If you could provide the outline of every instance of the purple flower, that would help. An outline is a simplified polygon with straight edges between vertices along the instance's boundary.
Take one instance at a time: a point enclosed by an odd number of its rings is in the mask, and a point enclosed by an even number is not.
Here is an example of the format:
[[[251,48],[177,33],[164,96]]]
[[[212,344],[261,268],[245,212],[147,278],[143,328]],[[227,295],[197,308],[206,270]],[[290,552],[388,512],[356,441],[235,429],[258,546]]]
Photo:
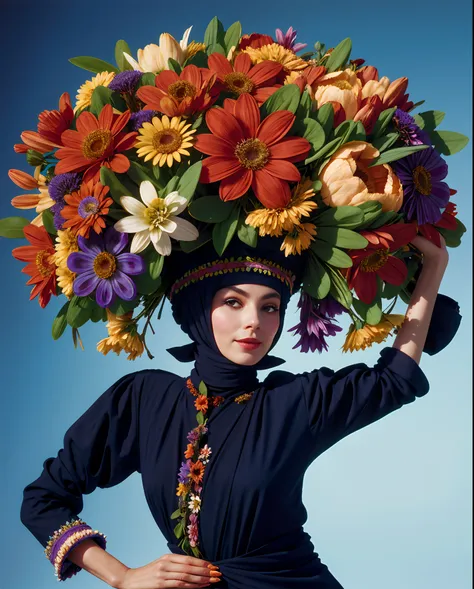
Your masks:
[[[302,291],[300,297],[298,304],[298,308],[300,308],[300,323],[289,329],[289,332],[295,330],[296,334],[300,335],[300,339],[293,348],[294,349],[301,345],[301,352],[307,353],[310,349],[313,353],[316,349],[321,353],[323,349],[327,351],[328,346],[324,338],[328,336],[333,336],[343,328],[331,322],[331,319],[345,311],[345,308],[330,296],[320,301],[317,300]]]
[[[82,297],[90,295],[96,289],[96,300],[98,305],[104,308],[109,307],[117,296],[126,301],[132,301],[136,296],[137,292],[135,283],[128,275],[137,275],[145,272],[145,262],[138,254],[121,253],[128,243],[128,234],[116,231],[113,227],[109,227],[105,232],[99,235],[91,232],[89,239],[78,236],[78,244],[81,251],[70,254],[67,260],[68,269],[78,274],[73,284],[74,294]]]
[[[297,31],[290,27],[285,35],[280,29],[276,29],[276,36],[278,44],[279,44],[285,48],[294,51],[295,53],[307,47],[307,44],[297,43],[296,42]]]
[[[179,483],[186,483],[188,479],[188,476],[190,472],[190,467],[191,461],[189,458],[187,461],[183,461],[180,468],[178,475],[178,479]]]
[[[442,181],[447,175],[448,167],[445,161],[432,147],[428,148],[391,163],[393,168],[404,188],[404,200],[402,209],[406,214],[408,220],[415,220],[421,225],[428,223],[434,224],[441,218],[443,210],[447,206],[450,196],[450,190],[448,184]]]
[[[108,87],[112,90],[122,93],[131,93],[135,88],[142,75],[140,71],[135,70],[133,71],[125,71],[120,73],[116,75]]]
[[[130,117],[130,125],[133,131],[138,131],[144,122],[151,122],[152,118],[157,114],[154,110],[142,110],[137,112],[132,113]]]
[[[62,217],[61,212],[65,205],[65,203],[63,202],[58,202],[51,207],[51,212],[52,212],[54,216],[53,221],[54,225],[57,230],[62,230],[65,219]]]
[[[407,145],[420,145],[425,144],[431,146],[432,144],[428,133],[418,127],[413,117],[404,111],[397,108],[393,116],[393,120],[400,134],[400,139]]]
[[[81,176],[77,173],[70,172],[68,173],[60,174],[52,178],[48,186],[48,189],[51,199],[58,203],[64,203],[64,195],[71,194],[71,192],[79,190],[81,183]]]

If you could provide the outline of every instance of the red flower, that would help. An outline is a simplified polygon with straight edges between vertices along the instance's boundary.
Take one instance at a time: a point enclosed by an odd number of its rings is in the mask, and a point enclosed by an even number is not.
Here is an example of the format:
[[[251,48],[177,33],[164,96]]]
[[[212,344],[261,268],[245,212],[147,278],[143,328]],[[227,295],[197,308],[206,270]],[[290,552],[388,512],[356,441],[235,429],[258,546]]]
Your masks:
[[[221,88],[215,85],[216,77],[210,70],[192,65],[187,65],[179,75],[170,70],[165,70],[155,77],[155,87],[149,86],[144,86],[139,89],[136,94],[145,104],[145,109],[156,110],[165,114],[170,117],[177,116],[187,116],[208,109],[217,99]]]
[[[246,93],[253,95],[259,105],[263,104],[281,85],[276,85],[275,80],[282,70],[281,64],[270,61],[265,61],[253,66],[249,55],[245,53],[241,53],[236,57],[233,65],[222,55],[218,53],[212,53],[208,59],[208,63],[210,70],[216,74],[227,90],[237,96]]]
[[[56,296],[56,267],[53,258],[55,251],[53,243],[49,235],[43,226],[39,227],[30,224],[23,229],[25,236],[31,245],[18,247],[12,250],[12,256],[21,261],[29,263],[21,270],[32,278],[27,281],[27,285],[35,285],[30,294],[30,301],[39,294],[39,303],[42,308],[46,307],[52,294]]]
[[[456,229],[457,225],[455,218],[457,215],[456,204],[449,201],[440,219],[434,224],[428,224],[418,225],[418,232],[424,237],[433,243],[438,247],[441,247],[440,234],[437,228],[443,228],[452,231]],[[450,189],[451,196],[458,191]]]
[[[416,228],[414,224],[398,224],[384,226],[375,230],[359,232],[370,242],[365,249],[348,251],[354,265],[347,270],[346,278],[350,289],[354,288],[359,299],[366,304],[371,304],[377,294],[377,276],[383,281],[396,286],[402,285],[407,276],[407,268],[404,262],[391,254],[410,242],[416,235]]]
[[[45,110],[39,115],[38,132],[30,131],[25,131],[20,135],[25,144],[17,144],[13,147],[16,153],[26,153],[29,149],[33,149],[41,153],[45,153],[63,145],[61,141],[61,136],[64,131],[69,128],[74,118],[74,113],[71,104],[69,94],[66,92],[61,95],[59,103],[59,110]]]
[[[314,90],[313,84],[314,85],[317,83],[318,79],[326,74],[327,70],[325,66],[314,66],[308,65],[305,69],[298,72],[291,72],[290,77],[291,83],[295,84],[299,87],[301,94],[308,85]]]
[[[79,172],[85,170],[83,181],[87,182],[91,180],[98,181],[100,176],[100,169],[103,165],[118,173],[124,173],[128,171],[130,163],[127,157],[119,152],[125,151],[133,147],[137,132],[126,133],[122,132],[130,117],[130,111],[126,111],[120,115],[114,115],[111,104],[106,104],[101,111],[98,118],[92,113],[85,111],[80,114],[76,122],[77,131],[71,130],[64,131],[61,137],[64,147],[55,152],[60,161],[56,164],[55,171],[56,175],[68,172]]]
[[[63,226],[64,229],[71,228],[74,234],[88,238],[91,230],[98,234],[102,232],[106,225],[103,217],[107,215],[109,211],[109,207],[113,204],[113,199],[108,196],[109,190],[109,186],[104,186],[99,182],[90,181],[86,183],[83,182],[79,190],[70,194],[65,195],[66,206],[61,211],[61,216],[66,220]]]
[[[256,49],[266,45],[276,43],[271,36],[255,33],[250,34],[252,35],[242,35],[238,48],[239,51],[244,51],[247,47],[251,47]]]
[[[288,182],[298,182],[301,175],[293,163],[305,159],[310,149],[310,144],[306,139],[299,137],[285,137],[294,123],[295,115],[289,111],[283,110],[272,113],[261,122],[259,109],[255,98],[247,94],[242,94],[235,103],[233,115],[228,108],[213,108],[206,113],[206,123],[212,134],[202,134],[197,136],[195,146],[197,150],[212,156],[204,159],[200,182],[205,183],[220,181],[219,190],[220,198],[224,201],[234,200],[244,195],[251,187],[259,201],[267,208],[285,207],[291,199],[291,193]]]

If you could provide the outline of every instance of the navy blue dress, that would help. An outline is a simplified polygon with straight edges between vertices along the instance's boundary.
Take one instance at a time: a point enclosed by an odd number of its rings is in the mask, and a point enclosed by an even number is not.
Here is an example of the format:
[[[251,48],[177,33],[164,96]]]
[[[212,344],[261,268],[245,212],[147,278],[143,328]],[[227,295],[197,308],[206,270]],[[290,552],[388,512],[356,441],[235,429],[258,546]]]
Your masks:
[[[308,516],[302,501],[302,485],[306,470],[317,457],[341,439],[427,393],[429,385],[421,369],[409,356],[393,348],[384,348],[374,368],[359,363],[338,371],[322,368],[296,375],[283,371],[273,371],[257,388],[248,403],[234,403],[235,394],[228,396],[223,404],[210,410],[208,442],[213,454],[204,474],[199,537],[203,557],[219,566],[224,576],[216,588],[239,589],[334,589],[342,587],[321,562],[308,535],[303,528]],[[46,545],[51,534],[69,520],[76,519],[83,508],[83,494],[119,484],[135,471],[141,473],[146,499],[156,523],[167,540],[170,551],[183,554],[172,531],[176,522],[169,517],[178,507],[176,492],[178,471],[186,449],[188,432],[196,426],[196,408],[184,378],[163,370],[143,370],[123,377],[105,392],[69,429],[57,457],[46,459],[41,476],[25,488],[20,519],[42,545]],[[200,384],[194,373],[193,385]]]

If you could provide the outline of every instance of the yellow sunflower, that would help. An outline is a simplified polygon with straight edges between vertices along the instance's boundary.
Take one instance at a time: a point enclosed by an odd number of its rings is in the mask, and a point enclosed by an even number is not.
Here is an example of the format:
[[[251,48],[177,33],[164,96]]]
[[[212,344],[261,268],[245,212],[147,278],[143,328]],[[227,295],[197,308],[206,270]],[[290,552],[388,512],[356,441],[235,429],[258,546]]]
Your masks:
[[[144,349],[144,345],[139,335],[134,329],[135,325],[132,319],[133,311],[120,316],[117,316],[107,309],[108,322],[106,327],[110,336],[97,343],[97,350],[105,355],[112,351],[118,355],[123,351],[129,354],[126,360],[134,360],[143,354]]]
[[[317,209],[317,202],[310,200],[315,194],[310,178],[304,178],[293,190],[291,201],[284,207],[274,209],[264,208],[253,211],[246,216],[246,223],[259,229],[259,235],[262,237],[266,235],[275,236],[281,236],[284,230],[290,232],[294,230],[295,225],[299,225],[302,216],[309,216],[312,210]]]
[[[401,327],[406,315],[394,314],[383,315],[381,322],[376,325],[371,325],[365,324],[358,330],[353,323],[349,328],[344,345],[342,347],[343,352],[365,349],[372,346],[373,343],[383,343],[391,333],[393,329],[397,329]]]
[[[137,139],[136,146],[138,156],[143,157],[145,162],[153,158],[153,166],[157,165],[161,167],[165,164],[170,167],[173,165],[174,161],[181,162],[181,155],[189,156],[191,154],[186,149],[192,146],[192,135],[197,131],[194,129],[190,129],[191,124],[181,120],[181,117],[174,117],[170,120],[165,114],[161,117],[153,117],[151,123],[145,122],[139,130],[140,135]]]
[[[308,63],[299,57],[292,51],[283,47],[277,43],[272,43],[274,44],[265,45],[259,48],[248,47],[243,51],[249,54],[253,64],[257,64],[266,61],[272,61],[280,63],[286,72],[297,71],[305,69],[308,65]]]
[[[99,86],[103,86],[107,87],[114,78],[116,74],[112,72],[110,73],[105,71],[98,74],[95,77],[81,85],[76,96],[76,104],[74,108],[74,113],[75,113],[91,105],[92,94],[95,88]]]
[[[310,247],[311,241],[314,241],[314,235],[316,235],[316,228],[314,224],[310,223],[302,223],[302,224],[294,226],[294,231],[285,237],[279,250],[284,251],[286,258],[289,255],[296,254],[301,255],[302,252]]]
[[[67,258],[71,253],[79,251],[77,240],[77,238],[69,228],[65,230],[58,230],[55,247],[54,261],[56,265],[56,270],[57,282],[64,295],[69,299],[73,296],[73,283],[77,275],[67,267]]]
[[[187,60],[194,56],[194,55],[200,51],[206,52],[206,44],[193,41],[188,45],[186,49],[185,54]]]

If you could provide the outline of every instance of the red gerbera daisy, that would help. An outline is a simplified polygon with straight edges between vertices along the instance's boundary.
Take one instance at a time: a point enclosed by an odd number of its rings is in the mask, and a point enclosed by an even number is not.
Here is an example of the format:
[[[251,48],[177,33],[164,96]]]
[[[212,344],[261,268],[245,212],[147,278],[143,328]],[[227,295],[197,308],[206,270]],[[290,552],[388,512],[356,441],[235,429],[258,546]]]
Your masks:
[[[46,307],[52,294],[56,296],[56,267],[54,261],[55,248],[49,235],[43,226],[39,227],[30,224],[23,229],[25,236],[31,245],[18,247],[12,250],[12,256],[21,261],[29,263],[21,270],[32,278],[27,281],[27,285],[35,285],[30,294],[30,301],[39,294],[39,303],[42,308]]]
[[[265,45],[272,44],[275,42],[271,36],[255,33],[250,34],[252,35],[242,35],[238,48],[239,51],[243,51],[248,47],[259,48]]]
[[[215,86],[216,76],[210,70],[192,65],[187,65],[179,75],[170,70],[165,70],[155,77],[155,87],[149,86],[144,86],[139,89],[136,94],[145,104],[145,109],[156,110],[171,117],[178,116],[185,116],[200,112],[208,108],[215,102],[219,95],[220,88]]]
[[[265,61],[253,66],[249,55],[245,53],[241,53],[236,57],[233,66],[221,53],[214,53],[209,56],[208,62],[209,69],[215,73],[228,91],[239,97],[242,93],[248,93],[254,96],[260,106],[282,85],[276,83],[276,78],[282,70],[282,65],[276,62],[270,61]]]
[[[289,111],[283,110],[272,113],[261,122],[257,101],[250,94],[242,94],[236,101],[233,114],[227,109],[216,107],[206,112],[206,123],[212,134],[198,134],[194,148],[212,157],[204,158],[200,182],[207,183],[220,181],[219,194],[223,201],[235,200],[245,194],[250,186],[260,202],[267,208],[276,208],[286,206],[292,198],[288,182],[299,182],[300,174],[294,163],[305,159],[310,150],[310,144],[306,139],[299,137],[285,137],[294,123],[295,115]]]
[[[137,132],[126,133],[122,132],[130,117],[130,111],[126,111],[120,115],[114,115],[111,104],[106,104],[101,111],[98,118],[93,114],[87,111],[82,112],[77,119],[76,124],[77,131],[71,130],[64,131],[61,137],[64,147],[57,151],[56,156],[60,161],[56,164],[55,173],[60,174],[68,172],[79,172],[85,170],[83,181],[87,182],[91,180],[98,181],[101,167],[105,166],[118,173],[124,173],[128,171],[130,163],[127,157],[121,153],[133,147]]]
[[[105,227],[105,222],[103,217],[107,215],[113,202],[112,198],[108,197],[109,187],[104,186],[99,182],[90,181],[82,184],[79,190],[65,196],[66,205],[61,211],[61,216],[67,221],[63,224],[63,228],[71,228],[74,234],[88,238],[91,228],[99,235]]]
[[[377,294],[377,276],[383,281],[396,286],[402,285],[407,276],[407,268],[404,262],[391,254],[410,242],[416,235],[416,228],[414,224],[398,224],[384,226],[378,229],[369,231],[360,231],[362,235],[369,241],[369,245],[364,249],[348,251],[354,265],[347,270],[346,278],[350,289],[354,288],[359,299],[366,304],[371,304]]]

